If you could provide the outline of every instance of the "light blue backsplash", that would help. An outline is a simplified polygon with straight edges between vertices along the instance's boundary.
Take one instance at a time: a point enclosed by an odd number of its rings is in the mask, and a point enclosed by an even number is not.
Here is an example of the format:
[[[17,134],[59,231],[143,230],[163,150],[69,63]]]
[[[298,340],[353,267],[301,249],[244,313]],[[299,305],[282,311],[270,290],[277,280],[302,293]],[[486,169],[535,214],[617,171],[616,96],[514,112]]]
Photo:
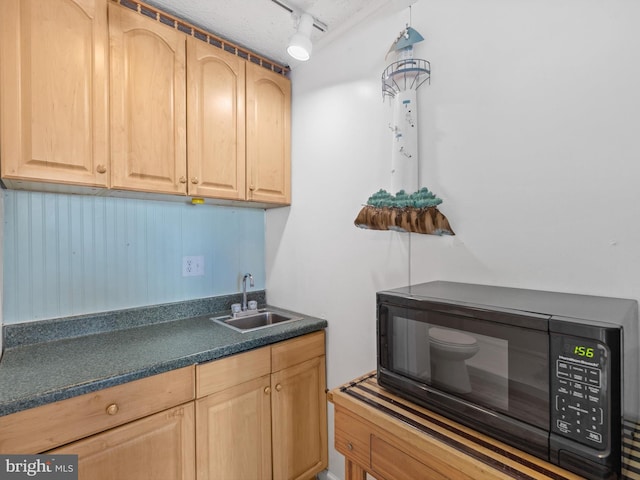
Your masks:
[[[242,274],[249,272],[255,277],[255,289],[264,289],[265,277],[264,229],[265,214],[261,209],[223,207],[182,203],[4,190],[4,282],[3,319],[6,324],[193,299],[240,292]],[[196,277],[182,277],[182,256],[205,256],[205,275]]]

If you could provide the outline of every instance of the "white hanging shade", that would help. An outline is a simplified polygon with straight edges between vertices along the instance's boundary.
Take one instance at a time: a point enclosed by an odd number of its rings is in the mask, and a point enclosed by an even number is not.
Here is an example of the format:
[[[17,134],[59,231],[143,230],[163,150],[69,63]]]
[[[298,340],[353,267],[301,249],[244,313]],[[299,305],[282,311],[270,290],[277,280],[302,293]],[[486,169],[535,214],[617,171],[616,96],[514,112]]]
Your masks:
[[[312,50],[312,43],[310,37],[314,20],[312,16],[306,13],[303,13],[300,18],[297,32],[291,37],[287,51],[290,56],[297,60],[306,61],[310,58]]]

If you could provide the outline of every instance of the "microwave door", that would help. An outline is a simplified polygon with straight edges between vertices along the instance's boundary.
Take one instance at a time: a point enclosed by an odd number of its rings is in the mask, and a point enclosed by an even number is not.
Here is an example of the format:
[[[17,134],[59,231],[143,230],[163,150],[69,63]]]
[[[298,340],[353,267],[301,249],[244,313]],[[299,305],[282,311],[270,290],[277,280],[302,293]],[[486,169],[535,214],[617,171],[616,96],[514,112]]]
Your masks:
[[[502,413],[540,428],[549,429],[548,350],[548,334],[544,331],[516,327],[475,318],[449,314],[432,310],[421,310],[385,305],[380,309],[381,335],[381,367],[417,383],[460,398],[478,406]]]
[[[431,372],[430,351],[428,341],[428,325],[423,323],[414,322],[402,317],[393,316],[392,340],[392,361],[393,369],[411,376],[427,383],[431,383]]]

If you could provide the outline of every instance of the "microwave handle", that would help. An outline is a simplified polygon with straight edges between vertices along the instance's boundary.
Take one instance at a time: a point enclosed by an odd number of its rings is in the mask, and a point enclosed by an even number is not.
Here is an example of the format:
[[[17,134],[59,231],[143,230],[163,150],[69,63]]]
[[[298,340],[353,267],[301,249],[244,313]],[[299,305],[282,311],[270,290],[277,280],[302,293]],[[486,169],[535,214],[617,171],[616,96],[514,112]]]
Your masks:
[[[382,303],[378,304],[377,319],[377,323],[378,335],[387,337],[387,323],[389,312],[388,308],[385,304]]]
[[[387,366],[389,362],[388,353],[388,328],[387,328],[389,313],[389,308],[383,303],[378,304],[377,319],[377,349],[378,365],[383,365]]]

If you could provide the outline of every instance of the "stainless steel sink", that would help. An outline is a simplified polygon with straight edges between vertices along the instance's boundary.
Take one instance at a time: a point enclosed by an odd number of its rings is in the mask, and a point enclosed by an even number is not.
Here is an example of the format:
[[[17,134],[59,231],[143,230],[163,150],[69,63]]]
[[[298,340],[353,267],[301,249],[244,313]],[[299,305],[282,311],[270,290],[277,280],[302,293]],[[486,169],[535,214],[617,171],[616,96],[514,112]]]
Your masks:
[[[243,333],[286,323],[302,319],[303,318],[269,310],[259,310],[254,313],[241,312],[241,314],[220,316],[212,319],[213,321]]]

